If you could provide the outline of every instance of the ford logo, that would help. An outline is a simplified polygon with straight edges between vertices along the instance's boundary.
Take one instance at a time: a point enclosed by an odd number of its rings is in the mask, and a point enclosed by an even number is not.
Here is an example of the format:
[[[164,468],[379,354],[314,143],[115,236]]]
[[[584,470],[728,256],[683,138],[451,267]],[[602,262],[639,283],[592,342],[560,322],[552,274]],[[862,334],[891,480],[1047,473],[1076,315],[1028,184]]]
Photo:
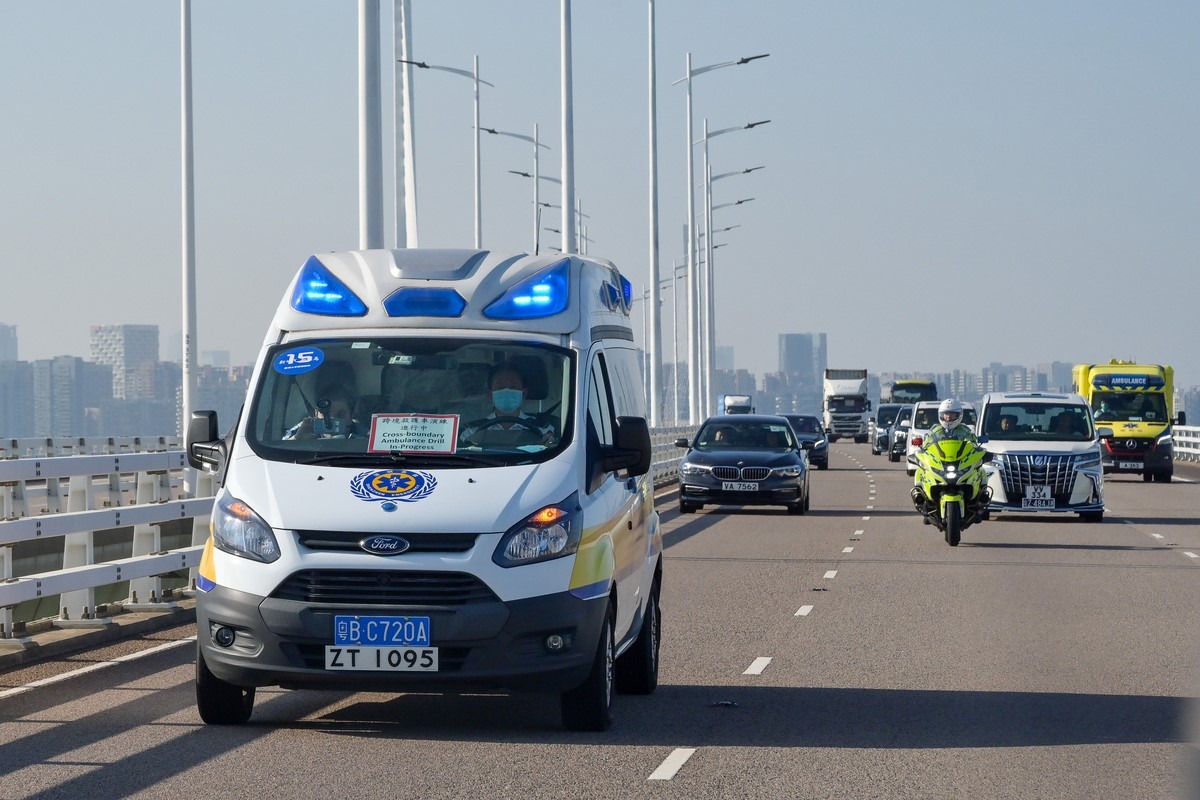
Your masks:
[[[359,542],[360,549],[372,554],[388,556],[402,554],[410,548],[410,543],[401,537],[390,535],[376,535],[364,539]]]

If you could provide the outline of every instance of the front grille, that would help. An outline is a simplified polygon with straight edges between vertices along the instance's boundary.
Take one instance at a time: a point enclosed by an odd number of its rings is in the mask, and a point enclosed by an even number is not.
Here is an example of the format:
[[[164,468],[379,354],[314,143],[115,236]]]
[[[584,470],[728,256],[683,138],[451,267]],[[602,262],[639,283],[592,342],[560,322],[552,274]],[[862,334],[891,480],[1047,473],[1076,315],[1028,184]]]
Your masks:
[[[409,543],[407,553],[456,552],[470,551],[478,537],[478,533],[425,533],[403,533],[387,534],[401,537]],[[376,534],[351,531],[324,531],[300,530],[295,532],[300,545],[312,550],[363,552],[359,546],[359,541]]]
[[[1027,454],[1008,453],[1000,456],[999,463],[1005,491],[1010,499],[1024,497],[1026,487],[1032,485],[1046,485],[1057,502],[1068,502],[1073,488],[1076,473],[1073,467],[1073,455]]]
[[[723,480],[762,480],[766,478],[770,475],[770,469],[766,467],[747,467],[741,468],[734,466],[714,466],[711,473],[717,478]]]
[[[430,571],[348,570],[303,570],[293,574],[272,592],[272,598],[315,604],[457,606],[480,603],[498,602],[498,598],[484,583],[474,576],[462,573]]]

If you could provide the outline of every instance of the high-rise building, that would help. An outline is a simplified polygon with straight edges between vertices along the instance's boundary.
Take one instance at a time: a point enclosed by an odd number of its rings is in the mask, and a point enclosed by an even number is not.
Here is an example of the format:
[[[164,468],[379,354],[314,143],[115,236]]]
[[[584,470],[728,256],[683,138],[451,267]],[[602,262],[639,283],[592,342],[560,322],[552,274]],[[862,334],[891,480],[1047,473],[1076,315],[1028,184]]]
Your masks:
[[[15,325],[0,324],[0,363],[10,362],[14,362],[18,360],[18,343],[17,330]]]
[[[90,345],[91,361],[112,367],[112,397],[119,399],[154,399],[156,394],[154,383],[155,369],[159,354],[159,334],[157,325],[141,325],[121,324],[117,325],[93,325],[90,329],[91,338]]]
[[[106,365],[95,364],[73,356],[61,356],[32,362],[33,406],[33,436],[79,436],[91,433],[84,426],[84,408],[98,408],[112,401],[112,368]]]

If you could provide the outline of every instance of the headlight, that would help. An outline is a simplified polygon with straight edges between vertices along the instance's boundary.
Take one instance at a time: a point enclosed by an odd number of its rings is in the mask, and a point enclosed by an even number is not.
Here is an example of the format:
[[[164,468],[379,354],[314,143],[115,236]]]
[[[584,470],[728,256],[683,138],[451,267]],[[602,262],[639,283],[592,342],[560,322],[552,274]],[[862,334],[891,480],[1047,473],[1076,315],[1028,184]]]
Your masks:
[[[224,552],[265,563],[272,563],[280,557],[280,550],[272,529],[245,503],[227,494],[223,494],[217,501],[214,507],[212,522],[212,529],[215,546]]]
[[[680,465],[679,472],[684,475],[697,476],[711,473],[711,467],[706,465],[696,464],[688,462],[684,462]]]
[[[526,518],[509,530],[501,539],[493,555],[493,562],[504,568],[560,558],[576,552],[581,535],[577,492],[560,503],[546,506]]]
[[[779,477],[799,477],[802,473],[802,469],[798,466],[790,466],[786,467],[773,468],[772,472]]]
[[[1100,466],[1101,462],[1101,455],[1097,452],[1077,455],[1075,459],[1075,464],[1076,468],[1087,468]]]

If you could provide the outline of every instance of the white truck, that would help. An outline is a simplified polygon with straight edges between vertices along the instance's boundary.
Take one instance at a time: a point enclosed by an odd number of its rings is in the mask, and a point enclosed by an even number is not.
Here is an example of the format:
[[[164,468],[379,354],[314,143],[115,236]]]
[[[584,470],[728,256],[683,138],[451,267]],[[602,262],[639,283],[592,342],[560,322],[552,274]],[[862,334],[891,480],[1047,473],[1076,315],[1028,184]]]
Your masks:
[[[852,438],[858,443],[867,443],[869,433],[869,413],[871,406],[868,396],[868,371],[864,369],[826,369],[824,373],[824,386],[822,406],[823,421],[830,443],[835,442],[840,438]]]
[[[728,414],[748,414],[753,413],[752,399],[749,395],[727,394],[722,396],[721,401],[722,409],[719,413]]]

